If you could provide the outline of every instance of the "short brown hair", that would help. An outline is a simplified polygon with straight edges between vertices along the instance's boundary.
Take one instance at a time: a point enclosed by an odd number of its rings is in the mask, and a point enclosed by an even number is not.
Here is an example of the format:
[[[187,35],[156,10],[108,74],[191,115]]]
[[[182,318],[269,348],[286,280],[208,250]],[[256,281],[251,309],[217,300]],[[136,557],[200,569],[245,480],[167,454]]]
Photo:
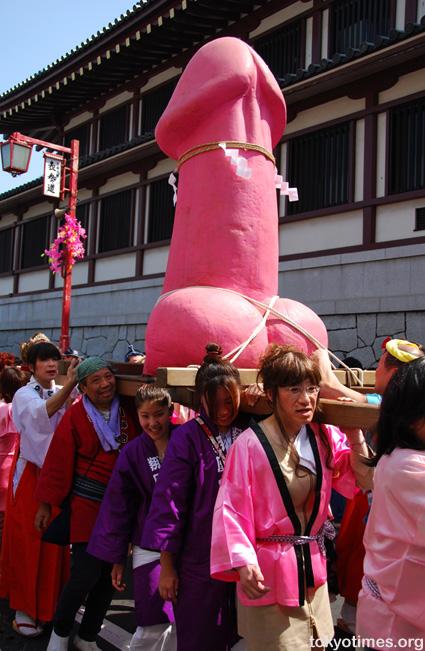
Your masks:
[[[270,391],[275,394],[278,387],[287,386],[295,386],[307,380],[313,384],[319,386],[321,379],[320,370],[316,363],[308,357],[305,353],[290,345],[284,345],[272,344],[266,350],[260,361],[260,366],[257,378],[262,380],[265,391]]]
[[[6,367],[0,374],[0,394],[7,404],[11,402],[17,390],[26,384],[28,380],[28,374],[16,367]]]
[[[20,343],[20,353],[23,363],[29,363],[27,358],[29,349],[32,345],[43,342],[50,342],[50,339],[45,334],[41,332],[37,332],[26,342]]]
[[[35,366],[37,360],[44,361],[49,359],[53,359],[59,362],[62,358],[61,354],[59,350],[53,343],[49,342],[41,341],[41,342],[33,344],[28,348],[27,353],[27,363],[30,365]]]
[[[316,363],[303,352],[293,346],[272,344],[266,350],[260,361],[260,366],[257,381],[261,379],[263,383],[264,391],[271,393],[271,399],[275,415],[279,423],[277,399],[279,387],[286,387],[298,385],[306,381],[310,382],[314,385],[319,386],[321,378],[320,370]],[[319,436],[326,450],[326,465],[329,469],[333,469],[333,456],[329,440],[323,429],[319,427]],[[296,463],[296,473],[299,473],[299,457],[294,449]],[[319,413],[318,401],[316,407],[316,417]]]
[[[171,407],[172,401],[170,394],[165,388],[159,387],[154,384],[142,384],[137,390],[135,397],[135,405],[137,410],[146,402],[154,402],[161,406]]]

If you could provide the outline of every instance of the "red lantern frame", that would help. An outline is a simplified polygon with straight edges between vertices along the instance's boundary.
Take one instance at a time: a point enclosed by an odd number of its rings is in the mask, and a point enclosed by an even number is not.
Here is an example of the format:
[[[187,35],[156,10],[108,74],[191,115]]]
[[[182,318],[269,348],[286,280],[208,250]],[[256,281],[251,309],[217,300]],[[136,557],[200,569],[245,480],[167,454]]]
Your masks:
[[[12,168],[13,158],[13,150],[16,145],[24,146],[32,150],[33,145],[55,152],[60,152],[68,156],[68,164],[62,165],[61,193],[61,200],[66,193],[68,197],[66,212],[75,218],[77,201],[78,183],[79,140],[72,140],[69,147],[67,147],[44,141],[24,135],[18,132],[13,132],[5,142],[1,143],[2,155],[2,163],[3,161],[3,147],[9,143],[10,149],[10,164],[3,169],[15,175],[24,173],[24,170],[17,170]],[[61,332],[59,347],[62,353],[70,346],[69,325],[71,301],[72,273],[72,265],[69,258],[69,253],[66,249],[64,257],[64,271],[63,275],[64,281],[63,290]],[[65,177],[68,176],[68,187],[65,186]],[[31,151],[28,160],[27,171],[31,155]]]

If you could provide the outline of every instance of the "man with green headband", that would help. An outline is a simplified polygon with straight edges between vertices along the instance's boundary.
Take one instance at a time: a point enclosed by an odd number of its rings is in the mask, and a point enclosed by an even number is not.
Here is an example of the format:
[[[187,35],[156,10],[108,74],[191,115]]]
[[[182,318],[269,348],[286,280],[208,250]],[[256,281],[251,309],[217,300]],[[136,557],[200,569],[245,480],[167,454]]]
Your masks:
[[[97,651],[96,638],[113,595],[111,576],[112,566],[88,554],[86,549],[105,490],[121,447],[139,433],[135,409],[131,400],[117,396],[115,377],[108,363],[98,357],[89,357],[77,367],[77,379],[82,398],[73,403],[56,429],[40,476],[36,494],[40,507],[36,516],[35,525],[39,532],[45,532],[46,540],[60,544],[65,541],[49,539],[49,523],[52,506],[61,506],[66,498],[70,497],[70,539],[65,542],[72,543],[73,564],[70,577],[62,592],[56,611],[48,651],[66,651],[77,611],[86,598],[85,612],[78,632],[73,641],[74,648],[83,651]]]

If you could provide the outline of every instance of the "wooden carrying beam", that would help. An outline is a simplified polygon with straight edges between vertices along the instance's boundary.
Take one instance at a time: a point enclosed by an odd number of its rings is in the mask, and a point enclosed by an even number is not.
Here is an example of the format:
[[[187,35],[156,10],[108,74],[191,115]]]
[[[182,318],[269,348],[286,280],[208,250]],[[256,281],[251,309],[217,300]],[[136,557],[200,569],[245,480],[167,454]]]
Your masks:
[[[198,366],[192,367],[166,367],[157,369],[156,382],[159,386],[168,387],[193,387]],[[344,369],[338,369],[333,371],[342,384],[361,390],[372,391],[375,383],[375,371],[364,371],[360,369],[351,369],[353,375]],[[251,385],[256,383],[258,370],[254,369],[239,369],[241,380],[241,385],[246,386]],[[363,388],[356,382],[356,378],[362,379],[363,383]]]
[[[337,400],[323,399],[320,401],[321,415],[321,421],[326,423],[342,427],[349,427],[369,429],[376,424],[379,414],[379,407],[367,404],[343,402]],[[194,385],[197,367],[180,368],[176,367],[167,367],[157,369],[156,383],[160,386],[166,387],[170,392],[173,400],[194,409],[198,407],[195,400]],[[342,384],[349,385],[362,392],[372,392],[375,380],[375,371],[364,371],[357,369],[352,369],[357,377],[362,373],[364,386],[360,387],[356,384],[350,373],[343,369],[333,371]],[[242,385],[246,386],[257,383],[257,369],[239,369]]]
[[[179,368],[175,367],[159,368],[155,377],[140,375],[140,368],[136,365],[112,362],[111,366],[116,374],[118,394],[131,397],[135,395],[138,387],[145,382],[154,383],[168,389],[174,401],[196,410],[198,406],[196,402],[194,388],[195,377],[198,367]],[[379,407],[361,403],[340,402],[336,400],[322,399],[320,402],[322,422],[342,427],[357,427],[365,429],[369,429],[376,424],[379,414]],[[255,384],[257,379],[257,369],[239,369],[242,385],[246,386]],[[375,378],[375,371],[363,371],[363,380],[368,385],[361,388],[351,382],[351,386],[357,390],[372,392]],[[57,384],[63,384],[66,379],[67,362],[61,362],[60,367],[60,374],[57,380]],[[346,370],[341,370],[334,371],[340,381],[348,384]]]
[[[344,427],[357,428],[369,430],[376,425],[379,415],[379,406],[362,403],[355,403],[341,402],[337,400],[321,399],[320,402],[321,418],[321,422],[337,426],[344,430]]]

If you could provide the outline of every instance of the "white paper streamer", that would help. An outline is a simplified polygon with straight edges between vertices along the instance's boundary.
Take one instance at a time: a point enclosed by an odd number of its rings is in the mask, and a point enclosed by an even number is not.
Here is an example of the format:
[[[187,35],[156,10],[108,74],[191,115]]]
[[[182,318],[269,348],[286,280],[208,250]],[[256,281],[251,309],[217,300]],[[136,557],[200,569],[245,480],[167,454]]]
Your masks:
[[[278,174],[276,169],[275,183],[275,187],[280,190],[280,195],[287,195],[290,202],[297,201],[299,200],[297,188],[290,188],[288,182],[283,180],[282,176]]]
[[[241,177],[248,179],[252,177],[252,171],[249,167],[247,159],[239,155],[239,150],[232,148],[227,148],[226,144],[227,143],[223,142],[218,145],[224,150],[225,156],[230,158],[232,163],[236,168],[236,174]]]
[[[177,197],[177,182],[176,184],[177,179],[173,172],[169,176],[168,180],[168,184],[172,187],[174,192],[173,195],[173,203],[174,207],[176,205]]]

